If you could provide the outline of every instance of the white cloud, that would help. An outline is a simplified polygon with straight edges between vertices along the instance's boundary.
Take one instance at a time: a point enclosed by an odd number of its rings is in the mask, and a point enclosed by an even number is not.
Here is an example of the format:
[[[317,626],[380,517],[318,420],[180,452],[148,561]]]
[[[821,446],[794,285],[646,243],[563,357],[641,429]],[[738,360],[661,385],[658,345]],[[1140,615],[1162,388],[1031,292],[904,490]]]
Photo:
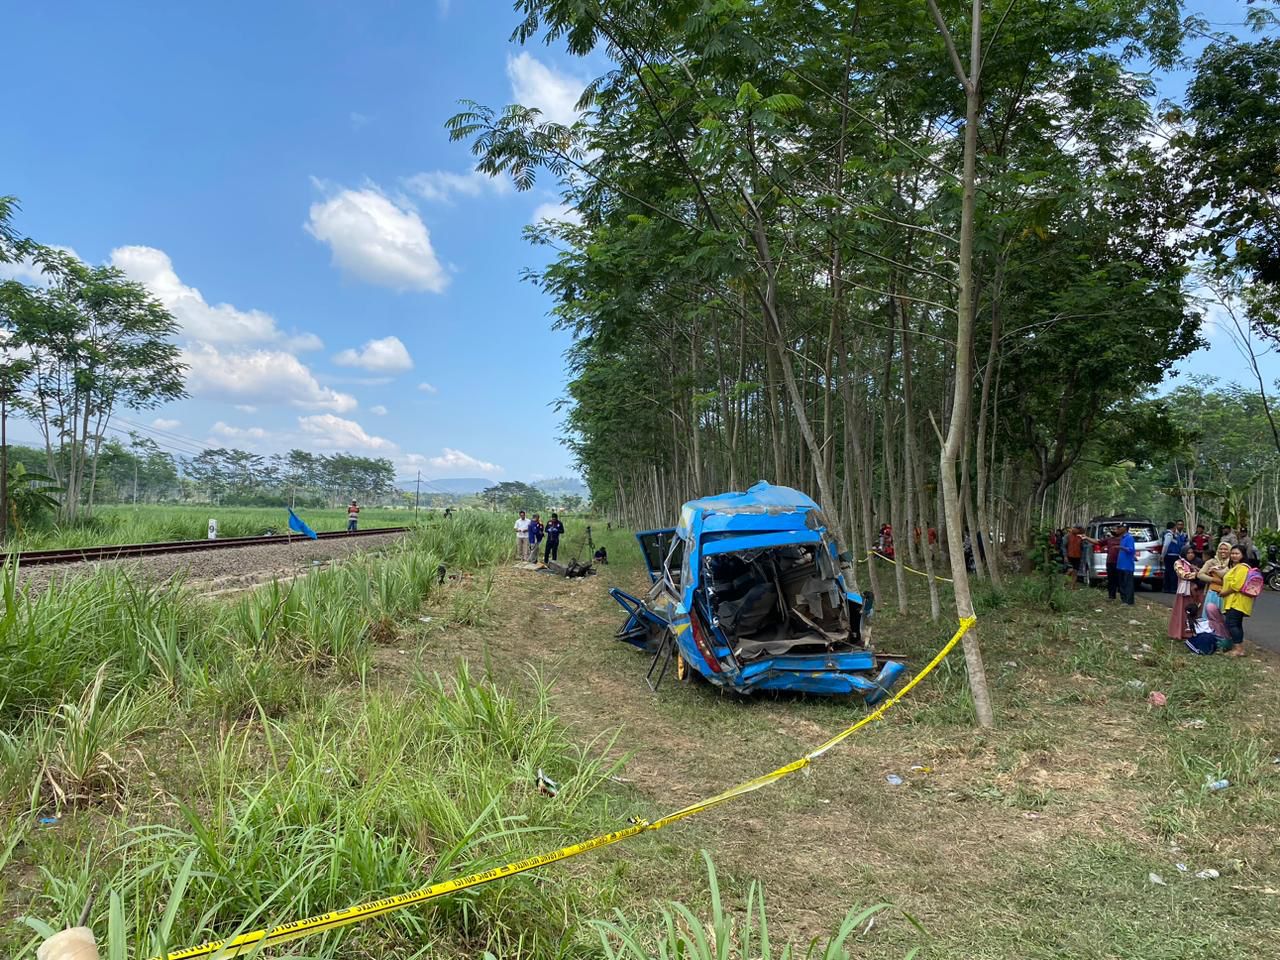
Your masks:
[[[259,427],[242,428],[231,426],[222,421],[217,421],[211,429],[213,433],[223,438],[234,439],[250,439],[259,440],[266,439],[268,435],[267,431]]]
[[[251,414],[256,413],[258,409],[257,406],[249,404],[235,404],[235,409],[241,412]]]
[[[304,333],[290,336],[283,343],[284,348],[293,352],[305,352],[323,350],[324,342],[318,335],[311,333]]]
[[[295,356],[285,351],[261,349],[225,353],[211,343],[197,343],[184,348],[182,359],[188,365],[187,386],[192,395],[242,403],[249,401],[287,403],[296,407],[347,412],[358,405],[354,397],[321,385],[310,369]]]
[[[576,225],[581,225],[582,221],[581,215],[575,208],[563,203],[545,202],[536,207],[530,222],[536,224],[543,220],[554,221],[564,221]]]
[[[440,456],[426,458],[426,463],[435,470],[450,473],[501,473],[504,469],[496,464],[481,460],[457,449],[444,447]]]
[[[504,469],[500,465],[484,461],[456,449],[445,447],[439,456],[430,457],[412,452],[397,459],[397,467],[404,472],[421,469],[427,474],[450,473],[456,475],[479,474],[494,475],[503,473]]]
[[[397,444],[384,438],[368,434],[361,425],[354,421],[329,414],[298,417],[299,426],[312,445],[320,449],[341,450],[353,450],[357,449],[388,452],[398,451]]]
[[[360,112],[352,111],[349,115],[349,119],[353,130],[359,130],[370,123],[373,118]]]
[[[418,384],[417,389],[422,392],[434,395],[439,393],[438,388],[432,384],[424,381]]]
[[[366,341],[359,350],[349,348],[338,353],[333,359],[338,365],[359,367],[370,371],[396,373],[406,371],[413,367],[413,362],[403,342],[393,335],[383,338]]]
[[[177,318],[186,337],[211,343],[239,344],[280,342],[286,339],[272,315],[257,309],[242,310],[228,303],[209,304],[199,289],[183,283],[174,270],[171,258],[162,250],[146,246],[127,246],[113,249],[109,261],[132,279],[143,284]],[[295,349],[316,348],[320,340],[312,334],[295,335],[292,343],[300,344]]]
[[[383,405],[375,405],[369,408],[369,412],[378,416],[385,416],[388,412],[387,408]]]
[[[513,57],[508,56],[507,73],[510,81],[514,100],[524,106],[539,109],[544,120],[569,125],[579,118],[575,106],[586,84],[545,64],[525,51]]]
[[[360,190],[342,190],[325,201],[311,205],[306,231],[331,248],[333,264],[345,273],[367,282],[401,291],[410,290],[443,292],[449,279],[432,246],[428,230],[415,210],[392,202],[374,187]]]
[[[182,421],[176,419],[156,418],[151,422],[151,426],[159,430],[172,431],[182,426]]]
[[[506,177],[493,177],[474,170],[465,173],[438,170],[421,172],[404,179],[405,187],[423,199],[433,202],[452,203],[456,196],[475,198],[489,192],[498,195],[510,193],[513,188]]]

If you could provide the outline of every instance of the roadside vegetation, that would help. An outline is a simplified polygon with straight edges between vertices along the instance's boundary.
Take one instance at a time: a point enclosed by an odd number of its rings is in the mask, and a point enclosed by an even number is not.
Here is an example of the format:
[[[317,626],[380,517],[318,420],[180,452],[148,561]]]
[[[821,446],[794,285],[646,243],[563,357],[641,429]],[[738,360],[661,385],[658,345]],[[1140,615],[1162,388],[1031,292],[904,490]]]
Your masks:
[[[136,507],[125,505],[98,507],[91,517],[82,517],[71,523],[50,522],[45,525],[25,528],[20,536],[9,541],[8,548],[14,551],[119,544],[205,539],[209,519],[217,519],[219,537],[257,536],[272,533],[288,533],[288,507],[230,507],[204,504],[199,505],[147,505]],[[360,524],[363,529],[386,526],[406,526],[414,523],[415,514],[412,509],[361,507]],[[299,508],[295,511],[317,532],[345,530],[347,521],[345,508]],[[418,518],[432,522],[441,520],[440,512],[419,511]]]
[[[644,685],[645,658],[611,639],[619,616],[605,589],[614,582],[639,590],[644,580],[630,533],[592,528],[616,562],[600,576],[579,582],[511,568],[508,518],[469,512],[421,529],[401,546],[218,603],[188,594],[180,584],[147,586],[109,569],[26,598],[8,582],[0,672],[0,952],[19,957],[48,930],[74,921],[94,888],[93,927],[134,958],[414,888],[616,828],[632,816],[652,817],[796,756],[861,713],[849,703],[796,697],[734,701],[669,679],[655,697]],[[1274,915],[1280,831],[1276,664],[1192,658],[1163,639],[1164,610],[1115,610],[1096,592],[1063,593],[1053,580],[1019,578],[975,597],[989,637],[999,730],[977,731],[962,663],[956,657],[887,717],[804,775],[655,835],[291,947],[289,956],[712,957],[726,936],[733,956],[763,956],[761,936],[824,956],[903,955],[918,947],[937,957],[1254,957]],[[877,645],[923,663],[950,629],[883,611],[876,618]],[[538,790],[539,769],[560,785],[555,799]],[[572,520],[566,543],[582,543],[583,521]],[[1146,703],[1151,689],[1168,695],[1163,709]]]

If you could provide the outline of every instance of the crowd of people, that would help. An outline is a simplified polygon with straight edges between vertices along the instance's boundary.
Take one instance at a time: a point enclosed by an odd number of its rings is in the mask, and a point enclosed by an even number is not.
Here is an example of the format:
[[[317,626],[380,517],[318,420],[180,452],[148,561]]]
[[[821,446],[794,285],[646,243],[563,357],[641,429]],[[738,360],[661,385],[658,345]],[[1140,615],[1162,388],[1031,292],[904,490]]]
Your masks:
[[[532,518],[528,517],[525,510],[521,510],[514,525],[518,559],[523,562],[537,563],[540,545],[543,551],[543,563],[558,559],[559,542],[565,528],[557,513],[553,512],[544,526],[538,513],[534,513]]]
[[[1203,526],[1198,526],[1194,537],[1186,537],[1182,521],[1167,526],[1162,544],[1165,561],[1164,591],[1176,595],[1167,630],[1171,638],[1183,640],[1196,652],[1207,653],[1219,650],[1238,657],[1244,653],[1244,622],[1252,613],[1254,601],[1265,586],[1259,567],[1259,555],[1246,527],[1220,527],[1216,551],[1208,555],[1209,539]]]
[[[1252,615],[1254,602],[1266,585],[1259,569],[1259,555],[1246,527],[1220,526],[1216,550],[1209,552],[1211,541],[1203,525],[1197,525],[1195,535],[1188,535],[1182,521],[1168,522],[1161,543],[1163,592],[1175,595],[1167,631],[1171,639],[1183,641],[1197,654],[1220,652],[1233,656],[1244,655],[1245,620]],[[1136,543],[1128,525],[1121,522],[1110,528],[1105,539],[1090,538],[1080,525],[1059,533],[1056,539],[1062,551],[1069,586],[1076,587],[1080,577],[1089,575],[1086,545],[1106,556],[1106,580],[1109,599],[1134,604]]]

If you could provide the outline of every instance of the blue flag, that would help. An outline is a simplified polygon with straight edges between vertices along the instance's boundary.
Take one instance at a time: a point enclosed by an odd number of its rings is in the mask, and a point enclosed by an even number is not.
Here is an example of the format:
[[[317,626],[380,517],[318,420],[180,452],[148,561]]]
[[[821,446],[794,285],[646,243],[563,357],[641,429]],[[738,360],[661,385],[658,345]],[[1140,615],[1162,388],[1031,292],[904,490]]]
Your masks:
[[[317,534],[302,520],[296,515],[292,509],[289,509],[289,518],[288,525],[290,530],[298,533],[303,534],[313,540],[318,539]]]

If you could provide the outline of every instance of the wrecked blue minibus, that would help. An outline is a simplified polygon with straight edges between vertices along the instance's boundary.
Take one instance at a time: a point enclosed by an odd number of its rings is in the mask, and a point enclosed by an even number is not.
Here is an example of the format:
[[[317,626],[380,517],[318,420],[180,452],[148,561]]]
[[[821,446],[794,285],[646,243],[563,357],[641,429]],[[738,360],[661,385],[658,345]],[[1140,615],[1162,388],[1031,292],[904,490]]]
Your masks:
[[[731,492],[684,503],[677,527],[636,533],[653,586],[643,598],[615,588],[610,592],[628,615],[616,636],[652,654],[648,680],[655,689],[671,665],[678,681],[701,679],[724,689],[745,694],[768,690],[858,696],[873,704],[884,697],[902,677],[905,668],[901,660],[876,654],[869,640],[870,599],[847,589],[836,544],[817,503],[795,489],[761,481],[744,492]]]

